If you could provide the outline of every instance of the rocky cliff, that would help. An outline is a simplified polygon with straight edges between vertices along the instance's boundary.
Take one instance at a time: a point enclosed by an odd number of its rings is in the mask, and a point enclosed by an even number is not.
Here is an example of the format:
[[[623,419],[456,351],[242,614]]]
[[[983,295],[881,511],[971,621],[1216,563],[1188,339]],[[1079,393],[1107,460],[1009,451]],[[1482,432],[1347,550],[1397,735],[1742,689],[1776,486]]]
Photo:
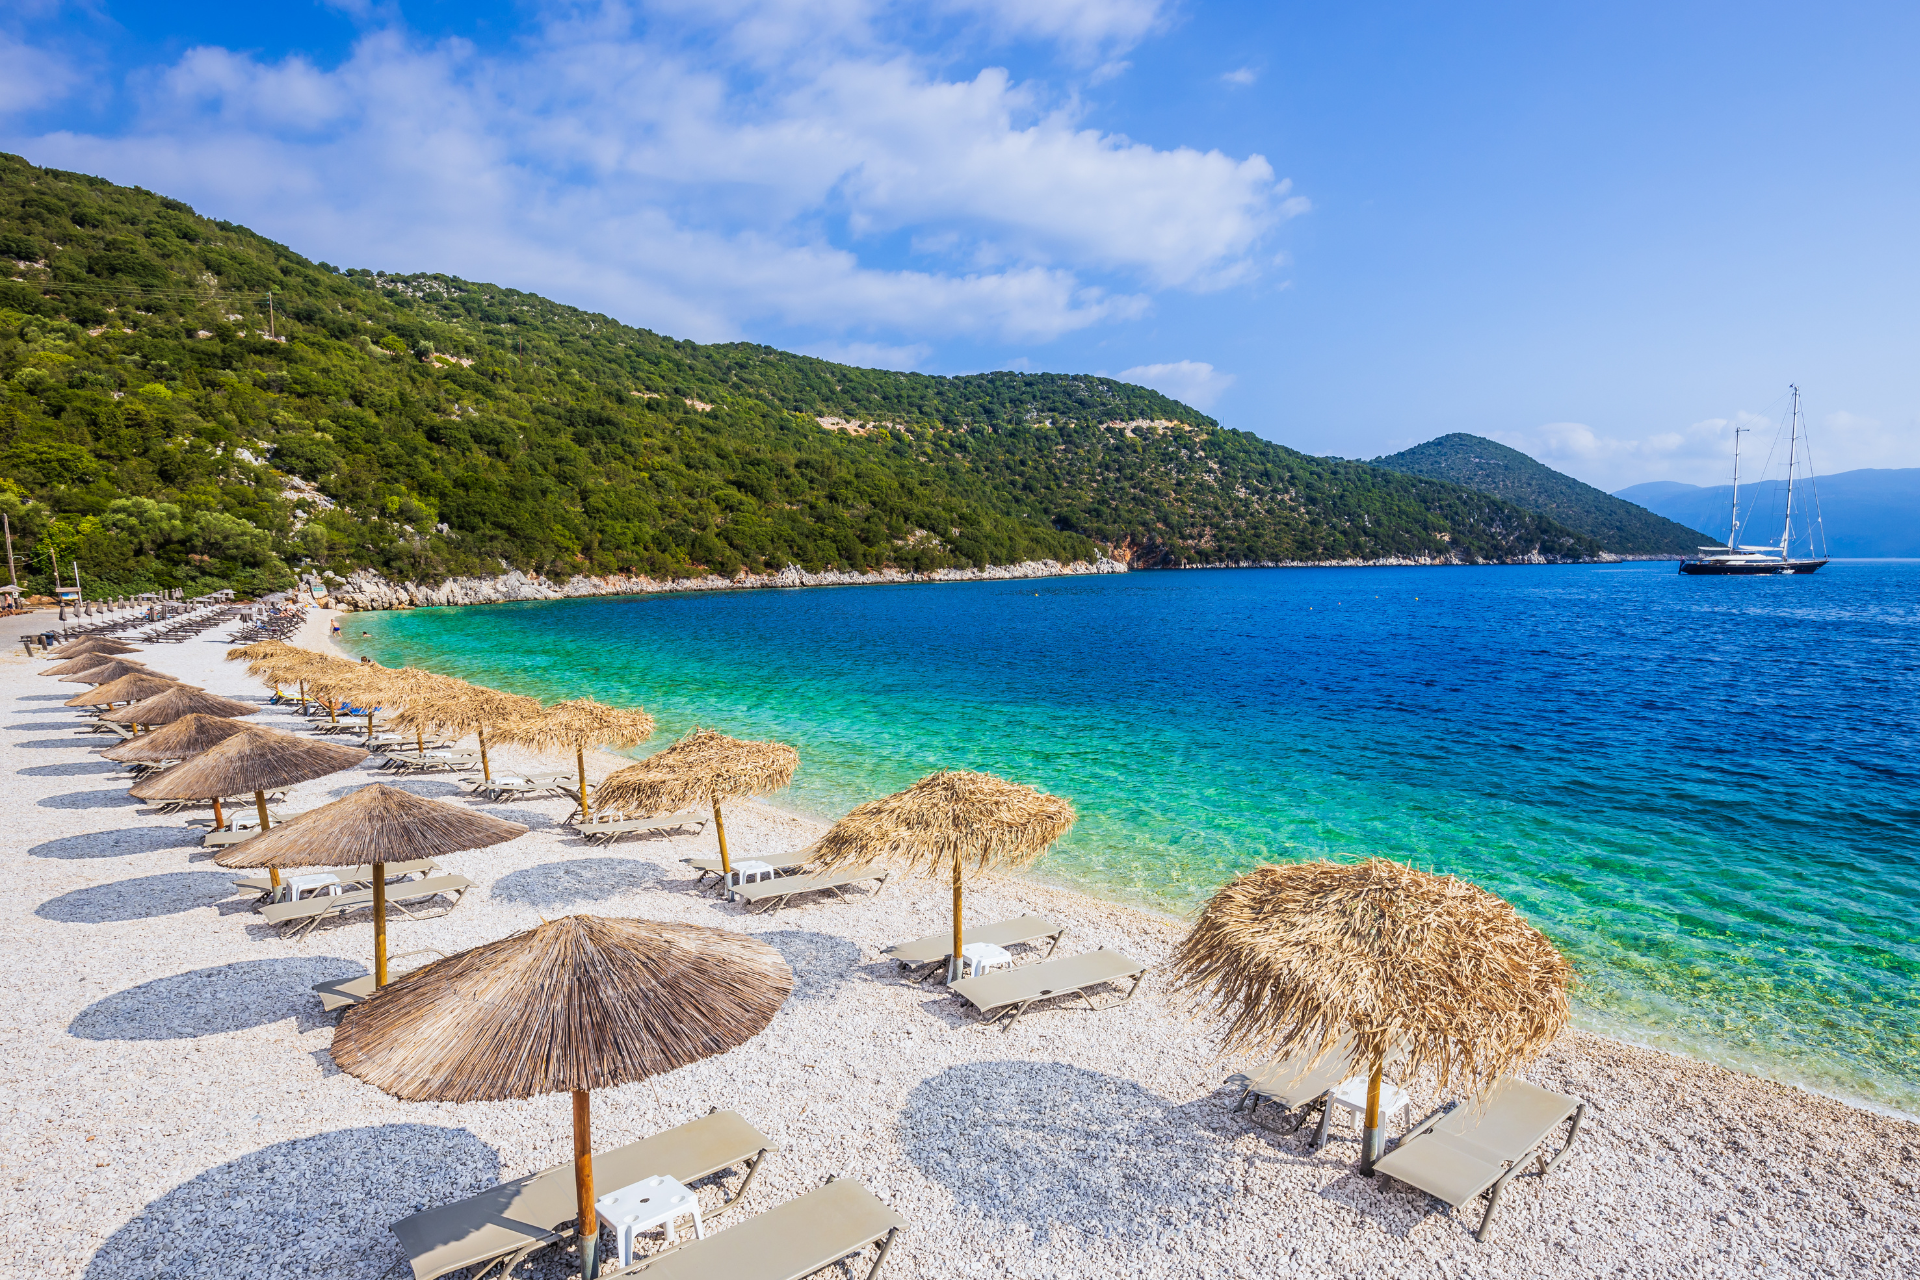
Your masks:
[[[495,577],[454,577],[434,585],[392,581],[364,569],[345,579],[304,578],[302,587],[332,606],[349,612],[664,592],[1025,579],[1127,572],[1127,566],[1116,560],[1065,563],[1047,559],[981,569],[945,569],[919,574],[890,569],[868,572],[836,571],[809,573],[792,566],[774,574],[659,580],[641,576],[575,576],[563,582],[515,570]]]

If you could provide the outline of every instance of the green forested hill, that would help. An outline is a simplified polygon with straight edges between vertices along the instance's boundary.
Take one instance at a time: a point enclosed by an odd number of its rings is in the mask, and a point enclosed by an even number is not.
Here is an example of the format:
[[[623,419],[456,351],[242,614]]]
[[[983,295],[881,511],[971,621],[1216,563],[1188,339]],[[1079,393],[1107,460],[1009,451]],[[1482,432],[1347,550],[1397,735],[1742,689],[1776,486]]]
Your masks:
[[[1232,430],[1154,391],[1101,377],[1003,373],[950,378],[852,368],[749,344],[702,345],[661,336],[518,291],[441,276],[336,269],[155,194],[0,156],[0,494],[37,590],[51,585],[49,554],[77,560],[101,593],[158,585],[259,590],[290,585],[293,571],[371,568],[412,579],[520,568],[552,573],[896,566],[913,569],[1091,556],[1096,539],[1143,564],[1452,554],[1466,559],[1591,556],[1596,544],[1526,510],[1448,484],[1307,456]]]
[[[1688,555],[1707,539],[1702,534],[1630,502],[1622,500],[1545,466],[1522,452],[1484,438],[1464,433],[1451,433],[1402,452],[1373,460],[1373,465],[1458,484],[1509,501],[1587,535],[1609,551],[1621,555]]]

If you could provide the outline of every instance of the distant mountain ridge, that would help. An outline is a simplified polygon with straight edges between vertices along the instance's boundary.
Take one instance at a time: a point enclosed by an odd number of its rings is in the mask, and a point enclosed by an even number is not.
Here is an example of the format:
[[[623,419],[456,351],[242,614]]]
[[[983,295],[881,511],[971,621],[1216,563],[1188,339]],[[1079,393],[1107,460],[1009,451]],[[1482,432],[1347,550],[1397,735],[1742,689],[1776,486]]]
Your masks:
[[[1611,495],[1552,469],[1516,449],[1467,433],[1452,433],[1396,454],[1371,460],[1374,466],[1453,483],[1511,502],[1590,537],[1611,553],[1626,556],[1680,556],[1689,554],[1705,541],[1698,531],[1630,500]]]
[[[1807,530],[1806,520],[1817,514],[1826,534],[1826,554],[1846,558],[1920,558],[1920,468],[1860,469],[1816,477],[1811,484],[1801,480],[1795,487],[1796,530]],[[1631,486],[1614,494],[1708,533],[1706,543],[1725,540],[1730,526],[1732,485],[1702,487],[1663,480]],[[1778,540],[1784,512],[1784,482],[1775,480],[1741,485],[1742,543],[1761,544]],[[1795,548],[1801,547],[1801,533],[1795,532]]]

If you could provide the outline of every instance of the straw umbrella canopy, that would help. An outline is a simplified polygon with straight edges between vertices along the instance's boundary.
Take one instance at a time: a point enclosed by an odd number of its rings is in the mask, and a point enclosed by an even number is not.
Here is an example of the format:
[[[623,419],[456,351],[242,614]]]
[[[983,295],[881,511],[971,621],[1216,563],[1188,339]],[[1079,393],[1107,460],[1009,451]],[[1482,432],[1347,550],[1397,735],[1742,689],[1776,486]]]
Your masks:
[[[67,699],[63,705],[78,707],[93,706],[109,706],[119,703],[131,703],[154,697],[172,690],[194,688],[172,678],[147,671],[135,671],[101,684],[92,690]]]
[[[633,747],[653,735],[654,719],[643,711],[614,708],[587,698],[557,703],[537,715],[510,722],[496,731],[498,741],[514,743],[542,752],[567,747],[575,749],[582,821],[591,817],[583,753],[587,746]]]
[[[233,735],[257,728],[237,720],[213,715],[189,714],[101,753],[103,758],[124,763],[181,760],[205,750]]]
[[[462,681],[450,680],[449,687],[437,693],[409,698],[403,709],[391,718],[396,727],[450,734],[459,738],[473,732],[478,737],[484,780],[491,781],[488,732],[491,727],[541,714],[542,706],[536,699]]]
[[[103,658],[102,660],[84,669],[57,677],[63,682],[102,684],[131,673],[149,671],[144,664],[121,658]]]
[[[1351,1062],[1370,1072],[1363,1167],[1368,1173],[1380,1153],[1379,1088],[1389,1053],[1404,1052],[1409,1072],[1433,1068],[1443,1086],[1453,1078],[1475,1094],[1537,1057],[1568,1023],[1572,967],[1551,942],[1499,897],[1451,876],[1430,874],[1382,858],[1351,864],[1320,861],[1256,868],[1225,885],[1207,904],[1174,960],[1175,982],[1199,1012],[1223,1019],[1225,1049],[1274,1057],[1328,1053],[1343,1034],[1352,1036]]]
[[[162,726],[189,715],[203,715],[228,718],[258,714],[259,707],[223,697],[190,686],[178,685],[162,693],[141,700],[102,717],[115,722],[149,726]]]
[[[215,859],[223,867],[286,869],[372,865],[376,988],[387,985],[385,864],[438,857],[451,853],[499,844],[525,834],[527,827],[375,782],[232,847]]]
[[[251,662],[285,652],[308,652],[283,640],[270,639],[250,645],[229,649],[224,656],[226,661],[242,661]]]
[[[743,934],[697,925],[571,915],[414,970],[344,1014],[331,1049],[339,1068],[403,1100],[460,1102],[522,1099],[553,1092],[571,1092],[582,1276],[596,1274],[598,1233],[591,1156],[590,1090],[637,1082],[734,1049],[764,1031],[793,987],[793,974],[773,947]]]
[[[812,864],[824,869],[882,860],[909,873],[951,877],[953,946],[948,969],[950,981],[957,973],[964,942],[962,924],[962,882],[964,873],[1019,870],[1031,865],[1072,826],[1076,816],[1071,802],[985,773],[944,770],[927,776],[905,790],[856,807],[819,841]]]
[[[243,732],[229,737],[176,766],[132,787],[129,794],[141,800],[213,799],[217,826],[220,822],[219,797],[252,791],[262,833],[270,828],[264,791],[326,776],[365,761],[368,752],[271,729],[250,726]],[[271,880],[278,886],[277,870]]]
[[[345,678],[349,673],[364,674],[365,668],[344,658],[285,645],[280,651],[257,658],[248,664],[250,673],[270,682],[277,693],[280,684],[291,680],[297,684],[303,708],[309,695],[309,686],[322,676],[332,674]],[[337,700],[314,694],[328,707],[330,719],[337,723]]]
[[[116,660],[128,666],[139,669],[146,669],[146,664],[132,658],[112,653],[84,653],[42,670],[39,674],[44,676],[61,677],[78,675]]]
[[[681,810],[698,803],[711,805],[719,841],[723,876],[731,872],[722,813],[722,801],[778,790],[790,784],[799,764],[798,750],[783,743],[736,740],[712,730],[699,729],[670,747],[608,776],[595,795],[600,808],[651,814]]]
[[[64,659],[89,654],[101,654],[114,655],[141,651],[138,647],[123,641],[107,637],[88,637],[58,646],[49,651],[54,655]]]

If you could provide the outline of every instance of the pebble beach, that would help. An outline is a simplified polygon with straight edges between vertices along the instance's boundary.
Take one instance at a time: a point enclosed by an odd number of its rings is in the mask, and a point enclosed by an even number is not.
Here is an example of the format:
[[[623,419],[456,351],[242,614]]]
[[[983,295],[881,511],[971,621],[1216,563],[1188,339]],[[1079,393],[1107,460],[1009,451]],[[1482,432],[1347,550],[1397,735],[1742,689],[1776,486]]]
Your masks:
[[[1224,1059],[1168,992],[1163,973],[1183,922],[1012,877],[969,889],[970,921],[1039,912],[1068,927],[1058,955],[1112,946],[1154,966],[1130,1002],[1122,987],[1031,1011],[1009,1031],[985,1027],[939,985],[906,982],[882,948],[947,924],[946,887],[900,877],[760,915],[700,891],[682,859],[716,852],[713,831],[588,846],[564,824],[568,799],[479,802],[445,775],[392,776],[371,764],[291,788],[285,808],[310,809],[376,780],[528,825],[519,840],[441,860],[475,885],[449,913],[389,924],[399,970],[574,912],[680,921],[742,930],[778,948],[796,974],[795,990],[766,1033],[724,1056],[594,1097],[595,1148],[609,1149],[724,1107],[737,1109],[780,1147],[721,1228],[817,1187],[831,1175],[857,1178],[908,1221],[883,1277],[1913,1276],[1920,1273],[1920,1124],[1701,1062],[1571,1031],[1532,1068],[1529,1079],[1590,1103],[1578,1145],[1550,1178],[1513,1178],[1488,1242],[1475,1242],[1479,1205],[1451,1212],[1404,1184],[1358,1174],[1358,1133],[1337,1123],[1324,1150],[1269,1110],[1249,1120],[1229,1075],[1260,1064]],[[402,1103],[337,1070],[313,983],[369,971],[373,928],[363,912],[288,940],[266,925],[190,826],[129,797],[127,771],[97,754],[113,742],[62,701],[84,687],[45,678],[17,646],[0,663],[8,864],[14,877],[0,934],[10,997],[0,1015],[0,1274],[114,1280],[173,1276],[408,1277],[389,1222],[571,1158],[568,1098],[460,1105]],[[216,631],[137,655],[157,671],[263,708],[253,722],[298,731],[297,709],[271,705]],[[810,844],[820,825],[766,804],[738,804],[726,818],[735,858],[766,857]],[[548,1248],[515,1273],[529,1278],[574,1275],[574,1255]],[[1431,1080],[1402,1080],[1421,1116],[1450,1099]],[[573,761],[498,751],[494,768],[567,769]],[[328,615],[315,612],[297,643],[325,649]],[[593,778],[627,761],[589,756]],[[865,1277],[860,1264],[821,1274]]]

